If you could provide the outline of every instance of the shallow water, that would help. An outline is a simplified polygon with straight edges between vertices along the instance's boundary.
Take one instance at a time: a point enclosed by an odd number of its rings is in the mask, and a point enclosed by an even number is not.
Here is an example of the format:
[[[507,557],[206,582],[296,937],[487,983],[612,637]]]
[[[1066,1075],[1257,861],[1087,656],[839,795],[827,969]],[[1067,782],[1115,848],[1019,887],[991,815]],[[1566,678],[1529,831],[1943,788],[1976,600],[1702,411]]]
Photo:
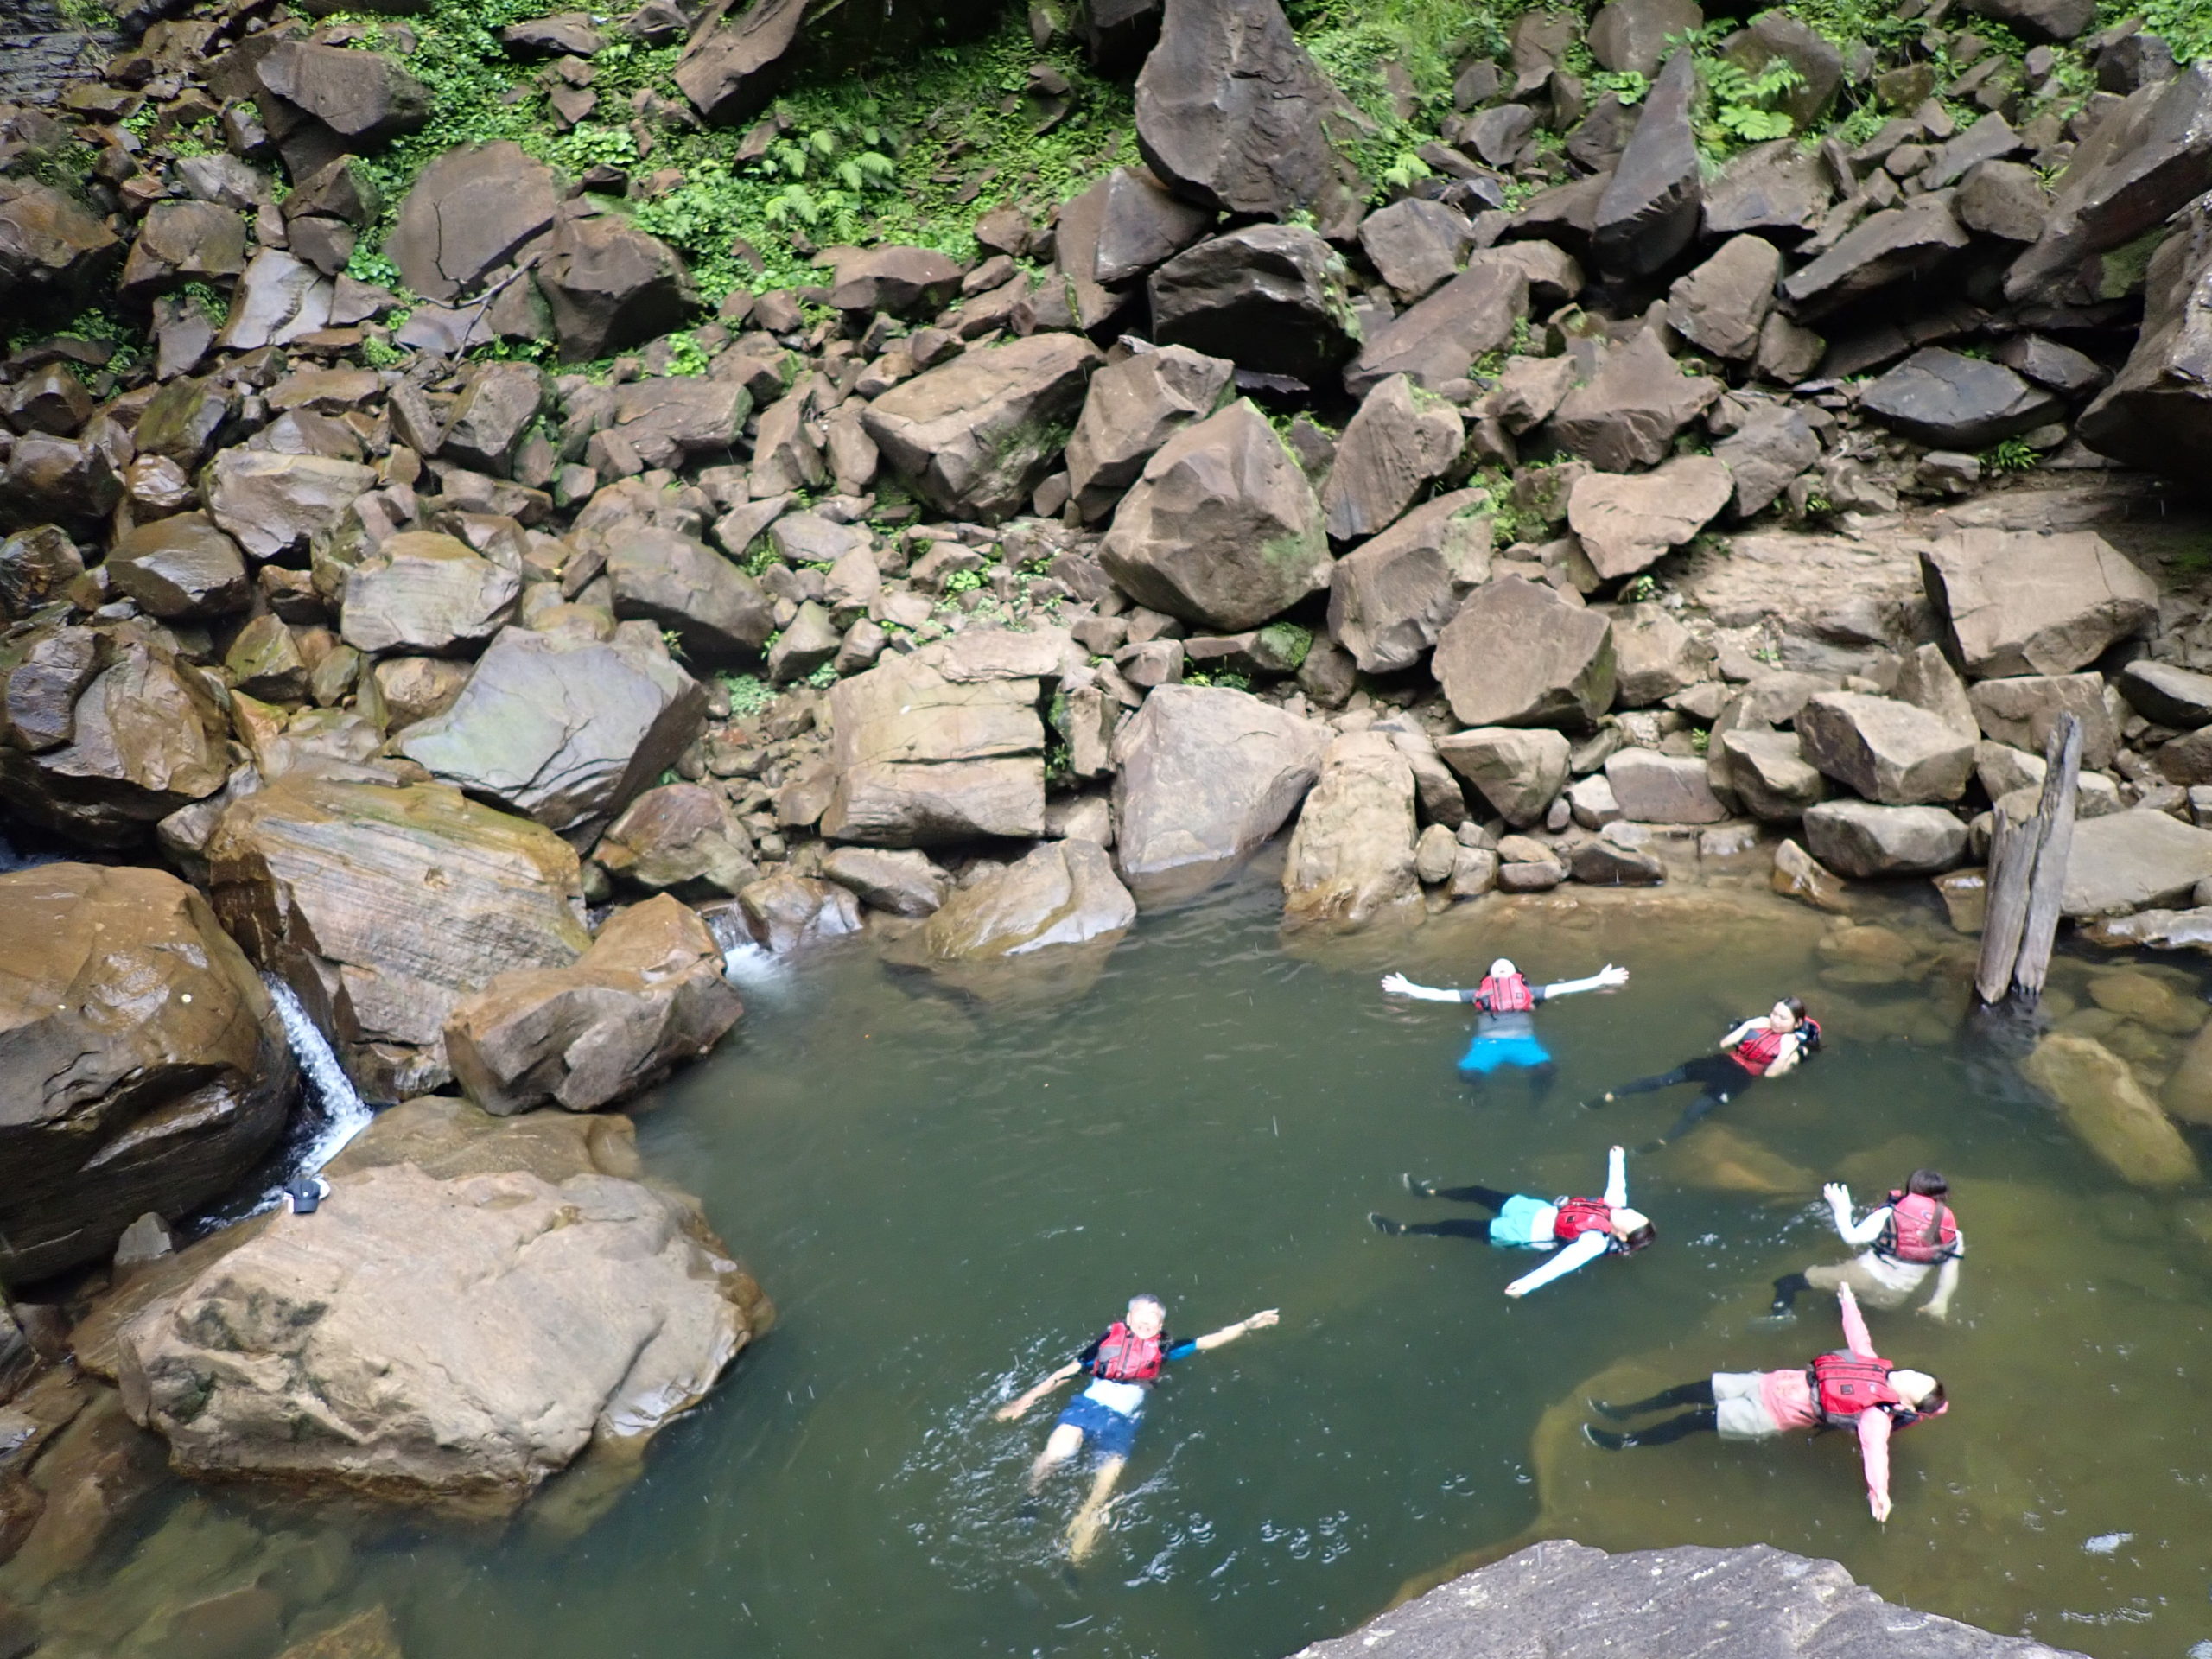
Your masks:
[[[1269,1659],[1367,1618],[1408,1582],[1544,1533],[1614,1547],[1762,1541],[1840,1560],[1866,1582],[1912,1604],[2106,1656],[2178,1656],[2212,1636],[2212,1475],[2201,1394],[2211,1263],[2202,1195],[2142,1195],[2106,1176],[2042,1107],[1950,1040],[1951,981],[1837,989],[1817,977],[1822,918],[1777,903],[1735,922],[1659,899],[1554,899],[1453,915],[1405,938],[1285,950],[1273,888],[1254,880],[1142,923],[1082,1000],[1039,1010],[953,1001],[853,950],[823,954],[752,991],[742,1036],[669,1088],[639,1128],[647,1166],[690,1190],[778,1301],[782,1321],[705,1407],[663,1436],[640,1482],[580,1541],[384,1540],[359,1551],[347,1599],[385,1599],[415,1659],[586,1659],[736,1652],[799,1659],[970,1652]],[[1875,1314],[1885,1350],[1951,1382],[1955,1409],[1897,1443],[1895,1520],[1871,1522],[1845,1436],[1604,1455],[1570,1438],[1583,1391],[1796,1363],[1834,1344],[1833,1305],[1809,1296],[1794,1331],[1752,1328],[1775,1274],[1844,1253],[1814,1210],[1820,1179],[1847,1177],[1865,1203],[1922,1161],[1948,1172],[1972,1250],[1954,1325]],[[1630,1192],[1662,1237],[1634,1262],[1605,1261],[1516,1305],[1498,1291],[1532,1260],[1453,1239],[1382,1238],[1363,1217],[1452,1213],[1406,1197],[1401,1170],[1548,1193],[1599,1189],[1609,1141],[1643,1141],[1673,1120],[1679,1094],[1588,1113],[1577,1098],[1703,1050],[1732,1018],[1799,988],[1826,1021],[1830,1051],[1802,1075],[1758,1090],[1681,1146],[1630,1163]],[[1055,1549],[1079,1482],[1064,1478],[1025,1524],[1020,1484],[1054,1409],[1001,1427],[988,1410],[1097,1332],[1139,1288],[1162,1294],[1182,1335],[1280,1305],[1283,1324],[1178,1367],[1157,1395],[1102,1552],[1071,1580]],[[1541,1103],[1514,1083],[1477,1098],[1455,1077],[1466,1011],[1385,1001],[1380,971],[1466,983],[1502,949],[1541,980],[1625,963],[1632,987],[1539,1012],[1562,1076]]]

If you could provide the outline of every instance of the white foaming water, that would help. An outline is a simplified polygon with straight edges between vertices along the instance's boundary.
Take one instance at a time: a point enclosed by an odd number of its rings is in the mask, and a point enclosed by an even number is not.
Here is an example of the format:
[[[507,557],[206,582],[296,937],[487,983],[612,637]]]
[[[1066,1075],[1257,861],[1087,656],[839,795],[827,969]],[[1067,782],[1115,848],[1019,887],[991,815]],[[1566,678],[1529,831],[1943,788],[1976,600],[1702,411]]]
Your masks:
[[[303,1144],[295,1168],[289,1173],[288,1179],[315,1173],[370,1122],[374,1114],[360,1097],[329,1044],[289,986],[272,975],[264,976],[292,1048],[310,1083],[322,1121]]]
[[[772,952],[752,942],[742,942],[727,946],[724,950],[725,976],[733,983],[753,991],[780,989],[788,982],[789,968]]]

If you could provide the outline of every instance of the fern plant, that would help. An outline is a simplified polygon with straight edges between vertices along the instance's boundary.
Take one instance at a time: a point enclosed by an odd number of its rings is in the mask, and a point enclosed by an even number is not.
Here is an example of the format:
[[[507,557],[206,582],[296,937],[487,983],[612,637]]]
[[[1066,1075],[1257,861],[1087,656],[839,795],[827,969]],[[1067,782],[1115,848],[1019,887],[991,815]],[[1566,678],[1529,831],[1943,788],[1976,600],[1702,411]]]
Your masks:
[[[1795,118],[1787,111],[1771,107],[1783,95],[1805,83],[1805,76],[1786,59],[1776,56],[1755,73],[1726,58],[1713,57],[1700,63],[1705,86],[1714,104],[1713,124],[1738,142],[1755,143],[1788,137],[1795,130]]]

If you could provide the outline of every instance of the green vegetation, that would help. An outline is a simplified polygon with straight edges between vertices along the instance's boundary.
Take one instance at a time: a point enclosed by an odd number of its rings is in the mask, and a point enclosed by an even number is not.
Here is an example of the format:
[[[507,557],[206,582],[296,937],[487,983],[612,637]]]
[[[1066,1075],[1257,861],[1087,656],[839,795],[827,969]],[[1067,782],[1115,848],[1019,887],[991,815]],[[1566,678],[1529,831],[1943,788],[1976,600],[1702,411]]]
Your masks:
[[[1624,584],[1618,595],[1619,601],[1624,603],[1637,603],[1656,600],[1658,594],[1656,581],[1648,574],[1635,576]]]
[[[1240,672],[1224,671],[1185,672],[1181,683],[1188,686],[1210,687],[1249,691],[1252,683],[1249,677]]]
[[[711,361],[705,349],[689,331],[668,335],[669,349],[667,372],[671,376],[696,377],[705,374]]]
[[[984,572],[976,569],[954,571],[946,576],[943,584],[943,591],[949,597],[980,588],[984,586],[987,579]]]
[[[1978,458],[1983,472],[1989,474],[2003,474],[2024,472],[2031,469],[2037,465],[2041,456],[2036,449],[2021,439],[2014,438],[2005,440],[1981,453]]]
[[[756,675],[724,672],[719,678],[728,696],[732,719],[743,719],[756,716],[763,712],[775,701],[776,692],[763,680]]]
[[[1754,73],[1730,59],[1700,53],[1697,60],[1702,80],[1712,104],[1712,122],[1727,139],[1747,144],[1791,136],[1796,126],[1789,111],[1774,107],[1786,93],[1804,84],[1804,75],[1787,60],[1777,56]],[[1717,47],[1714,29],[1723,26],[1709,26],[1703,37]]]

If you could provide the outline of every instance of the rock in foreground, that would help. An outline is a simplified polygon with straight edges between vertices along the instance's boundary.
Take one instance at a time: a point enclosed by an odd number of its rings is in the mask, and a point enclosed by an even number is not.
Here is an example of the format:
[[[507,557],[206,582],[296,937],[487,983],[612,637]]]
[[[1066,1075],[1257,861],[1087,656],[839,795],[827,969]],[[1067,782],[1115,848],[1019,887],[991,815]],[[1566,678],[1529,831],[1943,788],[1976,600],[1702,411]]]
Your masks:
[[[175,1467],[191,1475],[279,1478],[289,1484],[491,1515],[511,1510],[593,1442],[636,1442],[701,1398],[766,1319],[759,1294],[686,1201],[626,1179],[582,1173],[556,1183],[518,1171],[439,1180],[405,1163],[346,1177],[313,1217],[284,1216],[140,1314],[122,1332],[119,1376],[130,1415],[169,1440]]]
[[[1613,1554],[1567,1541],[1545,1541],[1443,1586],[1346,1637],[1304,1649],[1298,1659],[1614,1659],[1630,1654],[1665,1655],[1667,1659],[2060,1659],[2067,1651],[1893,1605],[1854,1581],[1841,1566],[1759,1546],[1727,1549],[1694,1547]]]

